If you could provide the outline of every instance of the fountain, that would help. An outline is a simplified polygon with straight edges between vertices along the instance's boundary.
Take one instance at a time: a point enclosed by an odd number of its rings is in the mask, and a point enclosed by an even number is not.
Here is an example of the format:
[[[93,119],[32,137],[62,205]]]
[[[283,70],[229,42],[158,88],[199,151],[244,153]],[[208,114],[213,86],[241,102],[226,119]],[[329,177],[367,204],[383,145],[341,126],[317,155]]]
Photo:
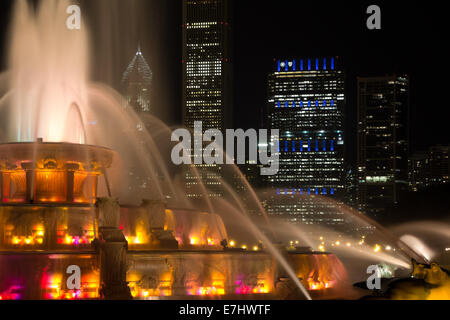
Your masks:
[[[11,143],[0,145],[0,190],[2,196],[0,206],[0,290],[2,298],[41,299],[84,299],[101,297],[109,299],[203,296],[223,296],[258,295],[303,297],[289,286],[289,277],[284,275],[284,270],[289,270],[295,279],[301,279],[311,291],[331,288],[346,277],[345,270],[335,256],[327,253],[301,252],[290,253],[282,257],[275,248],[254,225],[254,230],[267,246],[270,254],[259,249],[250,251],[228,248],[227,232],[220,216],[196,210],[172,208],[162,201],[144,200],[140,206],[120,206],[117,200],[110,197],[99,197],[98,186],[101,182],[108,186],[107,171],[117,154],[108,148],[68,143],[47,143],[40,140],[35,143]],[[65,270],[71,265],[81,266],[81,287],[75,290],[65,288],[68,275]],[[231,204],[225,203],[229,211],[239,215]],[[251,221],[247,218],[242,221],[252,227]]]
[[[274,245],[242,212],[243,207],[224,200],[222,208],[208,199],[206,189],[200,180],[206,208],[193,203],[175,183],[177,176],[157,141],[170,132],[169,128],[155,118],[145,120],[153,124],[152,131],[135,130],[142,121],[114,90],[103,85],[91,83],[88,79],[88,52],[86,27],[76,31],[65,29],[66,9],[70,1],[41,0],[36,11],[24,0],[18,0],[16,6],[11,30],[9,71],[1,75],[0,117],[9,120],[2,125],[0,155],[0,299],[139,299],[205,297],[227,297],[232,298],[262,296],[273,297],[309,298],[319,291],[329,291],[346,281],[346,272],[335,255],[323,252],[285,252]],[[263,242],[252,250],[235,248],[222,218],[224,212],[230,211],[249,225],[251,232]],[[73,265],[80,268],[80,286],[74,289],[67,284]],[[146,178],[148,183],[137,187],[129,176],[130,172]],[[193,175],[199,177],[191,167]]]
[[[90,82],[88,78],[88,52],[86,27],[76,31],[65,29],[66,9],[70,2],[65,0],[41,0],[36,11],[24,0],[17,0],[11,33],[9,71],[0,75],[0,119],[7,119],[0,134],[0,299],[182,299],[220,298],[237,299],[279,299],[342,298],[355,297],[345,266],[336,255],[328,252],[300,230],[291,230],[310,247],[292,246],[288,250],[279,240],[258,196],[235,165],[230,167],[230,176],[237,177],[248,194],[245,201],[223,180],[224,198],[217,200],[209,199],[208,191],[195,167],[186,168],[196,180],[203,203],[193,202],[177,181],[183,173],[169,162],[171,145],[160,141],[170,141],[171,129],[159,120],[149,115],[141,120],[117,92],[107,86]],[[250,204],[263,216],[263,226],[259,225],[248,216],[247,209]],[[75,288],[67,284],[74,266],[80,269],[80,285]],[[386,254],[376,257],[406,268],[405,260]],[[151,129],[141,131],[143,119]],[[233,231],[236,224],[241,233]]]

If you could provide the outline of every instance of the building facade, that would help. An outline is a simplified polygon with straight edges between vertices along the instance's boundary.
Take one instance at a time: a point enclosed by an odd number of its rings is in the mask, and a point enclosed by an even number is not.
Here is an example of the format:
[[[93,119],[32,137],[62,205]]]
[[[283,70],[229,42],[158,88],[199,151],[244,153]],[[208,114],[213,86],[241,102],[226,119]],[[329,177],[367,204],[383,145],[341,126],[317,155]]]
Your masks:
[[[406,76],[387,76],[385,77],[358,78],[357,100],[358,122],[357,153],[358,181],[358,208],[375,218],[381,217],[385,209],[399,202],[399,193],[408,188],[408,124],[409,102],[409,81]]]
[[[267,177],[267,183],[271,191],[267,204],[267,210],[269,214],[282,216],[290,221],[305,224],[340,225],[345,222],[339,206],[344,190],[344,140],[345,74],[336,57],[327,58],[311,58],[275,61],[274,70],[268,77],[268,124],[269,129],[279,129],[279,172],[275,175]]]
[[[450,154],[450,146],[443,146],[437,145],[429,148],[428,152],[422,152],[413,154],[409,159],[409,187],[411,191],[417,191],[425,189],[429,187],[437,186],[447,184],[449,183],[450,169],[449,152]]]
[[[429,155],[429,162],[430,184],[433,185],[440,185],[449,183],[450,169],[450,160],[449,162],[450,146],[434,146],[430,148]]]
[[[231,128],[232,114],[232,78],[231,55],[231,0],[183,0],[183,56],[182,60],[183,88],[182,96],[183,116],[183,125],[193,131],[195,122],[201,122],[203,132],[209,129],[219,129],[224,133],[226,128]],[[220,181],[222,177],[222,167],[217,165],[196,164],[196,169],[211,197],[220,197],[222,193]],[[192,174],[192,170],[187,170],[185,176],[185,186],[188,197],[197,198],[203,196],[199,192],[197,177]]]
[[[429,185],[430,174],[429,173],[429,156],[427,152],[417,152],[410,156],[408,160],[408,176],[409,190],[414,192],[423,189],[427,188]]]

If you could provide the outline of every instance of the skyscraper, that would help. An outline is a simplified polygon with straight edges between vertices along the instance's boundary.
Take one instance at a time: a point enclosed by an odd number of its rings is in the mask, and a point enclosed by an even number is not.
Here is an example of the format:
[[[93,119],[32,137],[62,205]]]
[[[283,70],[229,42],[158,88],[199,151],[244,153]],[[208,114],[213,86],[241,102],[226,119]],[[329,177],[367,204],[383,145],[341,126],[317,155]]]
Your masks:
[[[450,146],[435,145],[429,148],[428,152],[417,152],[410,156],[408,161],[409,171],[409,187],[411,191],[419,191],[430,187],[448,184],[450,180],[450,162],[449,158],[450,152]]]
[[[344,73],[336,57],[328,58],[312,58],[275,61],[274,71],[268,76],[268,125],[270,129],[279,129],[279,171],[276,175],[268,176],[267,181],[272,190],[267,205],[268,214],[280,214],[291,221],[307,224],[339,225],[345,222],[338,207],[340,202],[327,201],[324,197],[340,199],[344,190],[344,156],[343,115],[345,103],[344,88]]]
[[[408,136],[409,80],[403,76],[387,76],[385,77],[358,78],[358,99],[357,103],[358,113],[358,124],[357,161],[359,181],[358,196],[358,208],[374,217],[380,217],[387,206],[398,204],[400,191],[408,187]]]
[[[433,185],[440,185],[449,183],[450,179],[450,162],[449,158],[450,152],[450,146],[432,146],[429,151],[429,162],[430,184]]]
[[[231,41],[230,6],[231,0],[183,0],[183,91],[182,95],[183,115],[183,126],[193,130],[195,121],[202,121],[202,130],[215,129],[224,130],[231,127],[232,107],[232,80],[231,55]],[[221,196],[219,181],[222,175],[221,165],[202,165],[198,164],[196,167],[210,193],[211,197]],[[195,177],[187,171],[185,177],[186,189],[189,197],[196,198],[201,196],[198,192],[197,183]]]
[[[152,79],[152,72],[148,64],[143,55],[139,45],[137,52],[128,66],[122,77],[122,92],[127,102],[138,114],[141,113],[151,112],[151,103],[150,99]]]
[[[141,135],[144,131],[144,126],[149,128],[148,118],[145,116],[151,113],[152,109],[151,102],[151,89],[153,74],[143,54],[139,45],[136,53],[123,74],[121,83],[122,85],[122,94],[125,100],[124,103],[124,107],[131,107],[140,118],[140,122],[136,123],[136,129]],[[130,186],[130,190],[136,194],[143,193],[143,197],[151,184],[150,179],[137,164],[135,166],[129,168]],[[145,140],[143,136],[139,143],[145,144]]]
[[[430,175],[429,170],[429,154],[426,152],[416,152],[409,157],[408,162],[408,175],[409,191],[418,191],[425,188],[429,186]]]

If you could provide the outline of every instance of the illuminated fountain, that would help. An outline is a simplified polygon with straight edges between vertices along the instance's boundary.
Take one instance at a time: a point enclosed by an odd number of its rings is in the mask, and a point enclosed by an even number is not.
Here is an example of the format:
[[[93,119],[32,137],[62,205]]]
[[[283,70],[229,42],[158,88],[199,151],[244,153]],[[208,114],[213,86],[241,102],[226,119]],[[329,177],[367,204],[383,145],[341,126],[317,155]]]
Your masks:
[[[267,295],[273,297],[301,297],[274,257],[259,246],[252,250],[234,249],[233,241],[229,240],[222,219],[217,215],[196,210],[169,208],[164,202],[144,200],[140,206],[120,206],[114,198],[98,198],[99,185],[106,185],[106,191],[110,190],[107,173],[117,155],[110,149],[95,146],[64,143],[48,143],[40,141],[34,143],[12,143],[0,145],[0,189],[2,197],[0,205],[0,295],[2,299],[41,299],[144,298],[221,297],[237,297],[245,295]],[[327,253],[294,252],[286,256],[297,276],[311,292],[330,289],[346,281],[345,269],[335,256]],[[81,268],[81,288],[67,289],[67,268],[73,264]]]
[[[341,298],[352,289],[342,262],[334,254],[302,248],[287,251],[278,244],[270,231],[265,233],[247,215],[246,206],[250,203],[268,220],[260,201],[236,166],[230,166],[230,176],[238,176],[249,194],[245,201],[222,180],[226,197],[215,202],[208,198],[208,191],[195,168],[189,168],[191,175],[197,178],[198,193],[203,195],[203,206],[191,200],[177,181],[185,173],[174,167],[170,160],[171,143],[160,143],[170,140],[171,129],[151,115],[144,121],[151,130],[145,130],[142,121],[113,89],[88,81],[88,55],[86,27],[76,31],[65,29],[67,0],[42,0],[36,12],[23,0],[17,0],[11,34],[9,71],[0,75],[0,119],[7,119],[0,128],[0,276],[0,299],[131,299],[222,298]],[[81,274],[80,288],[70,288],[67,284],[69,266],[79,266]],[[228,236],[236,223],[243,230],[239,235],[243,238],[251,236],[251,240],[233,239]],[[144,183],[136,185],[131,173],[139,176]]]

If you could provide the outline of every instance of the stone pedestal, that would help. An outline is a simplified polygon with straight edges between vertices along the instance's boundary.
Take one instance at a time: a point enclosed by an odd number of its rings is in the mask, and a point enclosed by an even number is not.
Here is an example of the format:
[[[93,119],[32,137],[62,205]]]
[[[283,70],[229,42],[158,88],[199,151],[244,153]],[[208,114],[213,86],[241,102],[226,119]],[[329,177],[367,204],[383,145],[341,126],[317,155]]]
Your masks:
[[[101,297],[105,299],[118,300],[127,300],[132,298],[130,290],[126,281],[127,255],[127,243],[125,238],[120,230],[115,228],[101,227],[99,230],[98,248],[100,261],[100,277],[101,281],[100,292]]]
[[[100,264],[100,296],[105,299],[116,300],[125,300],[132,299],[130,290],[126,281],[127,261],[127,254],[128,244],[123,234],[119,228],[120,208],[117,199],[105,198],[101,198],[96,202],[97,213],[99,224],[99,238],[95,240],[94,244],[99,254]]]
[[[304,295],[300,291],[295,282],[291,279],[283,266],[276,260],[275,266],[274,277],[275,282],[274,285],[274,293],[277,297],[277,298],[282,300],[287,299],[298,299]],[[285,246],[281,243],[274,242],[274,245],[278,251],[283,257],[287,263],[291,263],[288,252]],[[303,279],[299,279],[300,281]]]
[[[174,237],[172,231],[165,230],[161,229],[153,229],[152,227],[150,235],[150,240],[152,245],[161,249],[178,249],[178,243]]]
[[[178,249],[178,243],[173,235],[173,231],[164,229],[165,223],[165,215],[166,205],[163,201],[157,200],[144,200],[141,206],[145,211],[148,217],[150,228],[150,242],[152,246],[162,249]]]

